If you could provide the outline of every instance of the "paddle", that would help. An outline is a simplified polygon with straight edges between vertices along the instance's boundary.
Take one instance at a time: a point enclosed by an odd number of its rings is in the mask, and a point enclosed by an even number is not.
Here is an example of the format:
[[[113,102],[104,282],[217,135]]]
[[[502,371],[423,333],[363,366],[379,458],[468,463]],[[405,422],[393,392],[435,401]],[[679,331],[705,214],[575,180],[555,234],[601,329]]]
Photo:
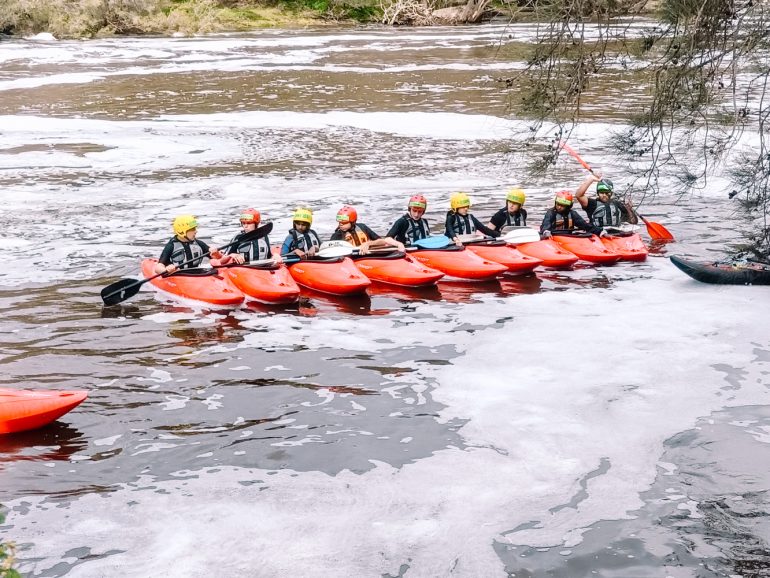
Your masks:
[[[537,230],[527,227],[518,227],[503,234],[499,239],[504,241],[509,244],[513,245],[534,242],[541,241],[540,236]]]
[[[656,222],[648,221],[645,217],[641,215],[634,209],[634,213],[645,223],[648,233],[652,239],[663,241],[674,241],[675,239],[671,232],[661,224]],[[578,153],[563,141],[560,141],[559,146],[569,154],[580,164],[593,175],[596,176],[596,174],[592,169],[578,154]]]
[[[444,235],[433,235],[426,238],[415,240],[412,245],[422,249],[437,249],[446,247],[453,243],[449,238]]]
[[[353,255],[360,255],[360,250],[350,243],[343,240],[334,240],[322,243],[316,256],[322,258],[330,258]],[[367,255],[388,254],[399,250],[395,247],[390,246],[380,248],[370,249]]]
[[[131,278],[125,278],[109,285],[101,291],[101,295],[104,305],[109,306],[118,304],[137,294],[143,284],[161,276],[168,276],[169,274],[164,272],[139,280]],[[252,231],[240,235],[233,241],[215,250],[221,251],[244,242],[252,241],[267,235],[272,231],[273,223],[269,222],[259,227]],[[209,256],[212,250],[199,257],[191,259],[178,265],[182,267],[205,257]]]

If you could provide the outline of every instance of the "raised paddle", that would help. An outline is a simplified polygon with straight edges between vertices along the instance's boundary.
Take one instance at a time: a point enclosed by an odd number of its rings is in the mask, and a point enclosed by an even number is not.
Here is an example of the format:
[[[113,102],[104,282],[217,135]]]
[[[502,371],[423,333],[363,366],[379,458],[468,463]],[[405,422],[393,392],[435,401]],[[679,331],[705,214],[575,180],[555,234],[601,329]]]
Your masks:
[[[105,306],[110,306],[118,304],[137,294],[143,284],[161,276],[169,276],[169,273],[164,272],[139,280],[131,278],[125,278],[109,285],[101,291],[101,297]],[[268,222],[252,231],[240,235],[233,241],[216,249],[217,251],[221,251],[233,246],[260,238],[269,234],[272,230],[273,226],[273,222]],[[205,257],[209,256],[213,250],[198,257],[191,259],[179,264],[179,268],[185,266]]]
[[[634,209],[634,213],[643,221],[646,226],[648,233],[652,239],[662,241],[674,241],[675,239],[672,233],[660,223],[649,221]],[[597,175],[588,164],[580,157],[576,151],[563,141],[560,141],[559,146],[569,154],[588,171],[595,176]]]

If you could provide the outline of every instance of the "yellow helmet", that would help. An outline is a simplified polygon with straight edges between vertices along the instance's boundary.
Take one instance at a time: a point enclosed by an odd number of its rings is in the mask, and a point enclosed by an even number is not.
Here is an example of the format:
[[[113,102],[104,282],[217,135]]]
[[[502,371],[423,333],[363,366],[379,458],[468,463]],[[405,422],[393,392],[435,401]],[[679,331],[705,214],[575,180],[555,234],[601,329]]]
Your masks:
[[[313,216],[312,210],[306,207],[298,207],[294,212],[293,217],[293,221],[303,222],[308,223],[308,225],[312,224]]]
[[[185,236],[188,231],[197,228],[198,224],[197,218],[192,215],[180,215],[175,218],[172,225],[174,233],[178,236],[181,237]]]
[[[526,198],[525,193],[522,189],[513,189],[508,192],[506,196],[506,200],[513,203],[517,203],[523,206]]]
[[[456,210],[460,208],[467,207],[471,207],[471,202],[470,198],[467,193],[463,192],[456,192],[451,195],[450,200],[450,206],[452,210]]]

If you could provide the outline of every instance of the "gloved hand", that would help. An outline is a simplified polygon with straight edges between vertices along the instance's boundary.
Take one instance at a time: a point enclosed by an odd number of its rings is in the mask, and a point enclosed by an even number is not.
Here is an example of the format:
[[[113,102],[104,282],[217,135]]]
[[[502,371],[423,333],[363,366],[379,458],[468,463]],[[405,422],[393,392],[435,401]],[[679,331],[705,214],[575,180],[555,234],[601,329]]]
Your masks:
[[[547,230],[541,234],[541,237],[544,239],[550,239],[552,236],[551,232]]]
[[[604,238],[610,236],[608,232],[606,230],[602,230],[599,235],[599,237]]]

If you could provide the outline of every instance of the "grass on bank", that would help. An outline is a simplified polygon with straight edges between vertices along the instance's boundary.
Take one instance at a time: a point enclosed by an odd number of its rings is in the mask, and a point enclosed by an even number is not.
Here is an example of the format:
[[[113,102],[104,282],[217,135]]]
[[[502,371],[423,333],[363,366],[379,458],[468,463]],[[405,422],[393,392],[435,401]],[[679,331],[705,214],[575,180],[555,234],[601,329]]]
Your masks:
[[[188,35],[227,31],[237,31],[271,27],[299,27],[331,21],[353,21],[362,22],[377,21],[381,14],[378,0],[266,0],[260,4],[247,0],[4,0],[5,7],[0,12],[0,33],[21,36],[47,32],[58,38],[89,38],[116,35],[167,35],[178,33]]]

